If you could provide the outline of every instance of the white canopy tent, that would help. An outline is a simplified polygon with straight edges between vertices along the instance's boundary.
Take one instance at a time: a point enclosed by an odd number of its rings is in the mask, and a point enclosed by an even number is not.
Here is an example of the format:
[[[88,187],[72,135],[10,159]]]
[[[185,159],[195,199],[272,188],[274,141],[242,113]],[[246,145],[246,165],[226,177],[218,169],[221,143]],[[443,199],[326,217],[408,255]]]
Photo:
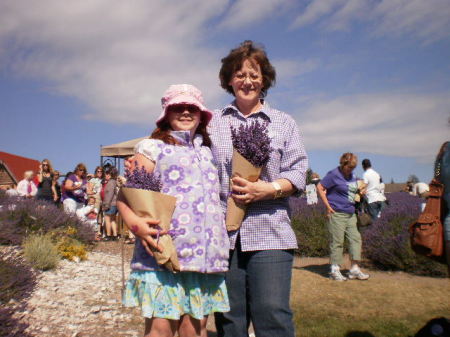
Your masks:
[[[120,170],[120,159],[130,156],[134,154],[134,146],[140,141],[149,137],[146,136],[110,145],[102,146],[100,150],[101,162],[101,167],[108,163],[116,167]]]
[[[134,146],[140,141],[149,137],[141,137],[139,138],[138,138],[111,145],[101,146],[101,157],[108,157],[123,158],[132,155],[134,150]]]

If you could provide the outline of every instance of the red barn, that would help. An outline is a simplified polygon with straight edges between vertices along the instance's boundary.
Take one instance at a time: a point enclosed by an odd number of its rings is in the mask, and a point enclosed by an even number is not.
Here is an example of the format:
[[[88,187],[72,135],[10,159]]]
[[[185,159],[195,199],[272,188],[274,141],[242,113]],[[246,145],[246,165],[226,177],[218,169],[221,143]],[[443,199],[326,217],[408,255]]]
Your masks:
[[[24,173],[26,171],[31,170],[37,173],[39,169],[40,161],[0,151],[0,188],[16,184],[23,179]]]

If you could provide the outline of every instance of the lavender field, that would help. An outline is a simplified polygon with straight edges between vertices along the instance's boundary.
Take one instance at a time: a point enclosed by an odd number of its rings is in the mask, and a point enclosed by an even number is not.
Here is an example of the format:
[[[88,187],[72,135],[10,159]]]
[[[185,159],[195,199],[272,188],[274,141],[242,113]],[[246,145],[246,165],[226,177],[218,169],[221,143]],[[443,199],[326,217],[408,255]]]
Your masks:
[[[418,216],[420,212],[421,199],[403,192],[396,192],[388,195],[388,205],[383,211],[381,216],[371,225],[361,230],[363,242],[363,255],[368,265],[383,270],[394,270],[403,271],[419,275],[437,276],[446,277],[446,266],[416,254],[410,249],[408,227]],[[325,215],[325,206],[320,202],[315,205],[306,205],[306,198],[291,198],[290,202],[292,210],[293,225],[299,244],[298,254],[302,256],[310,256],[324,257],[329,255],[328,242],[327,219]]]

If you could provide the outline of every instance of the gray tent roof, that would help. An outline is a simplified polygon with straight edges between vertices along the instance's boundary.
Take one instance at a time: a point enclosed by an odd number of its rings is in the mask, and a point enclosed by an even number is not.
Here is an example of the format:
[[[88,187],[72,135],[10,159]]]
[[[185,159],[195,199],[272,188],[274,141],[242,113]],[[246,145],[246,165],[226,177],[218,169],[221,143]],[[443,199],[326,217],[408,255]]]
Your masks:
[[[101,148],[101,156],[106,157],[120,157],[118,158],[129,156],[134,154],[134,146],[140,141],[144,139],[148,138],[148,136],[144,137],[142,137],[130,140],[115,144],[103,146]]]

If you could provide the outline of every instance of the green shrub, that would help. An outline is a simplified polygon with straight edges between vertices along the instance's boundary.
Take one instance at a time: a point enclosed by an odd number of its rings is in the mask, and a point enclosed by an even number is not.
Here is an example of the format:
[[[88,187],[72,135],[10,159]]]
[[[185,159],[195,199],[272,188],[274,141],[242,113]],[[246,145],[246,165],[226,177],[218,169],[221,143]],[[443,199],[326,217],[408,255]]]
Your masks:
[[[56,268],[61,258],[59,254],[56,245],[52,241],[49,235],[32,234],[24,240],[23,246],[25,259],[35,268],[43,271],[52,269]]]
[[[327,220],[323,214],[317,214],[316,216],[310,217],[294,217],[292,221],[292,225],[298,241],[299,248],[297,252],[300,256],[315,257],[323,257],[329,255],[329,235],[327,227]]]

